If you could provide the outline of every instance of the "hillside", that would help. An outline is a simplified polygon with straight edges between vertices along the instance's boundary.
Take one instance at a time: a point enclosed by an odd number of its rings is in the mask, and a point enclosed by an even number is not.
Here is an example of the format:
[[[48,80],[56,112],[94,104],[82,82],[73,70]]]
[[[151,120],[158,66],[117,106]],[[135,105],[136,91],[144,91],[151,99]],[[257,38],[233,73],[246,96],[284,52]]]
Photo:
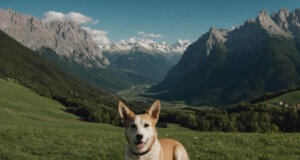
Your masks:
[[[139,84],[150,83],[152,83],[147,78],[142,75],[139,75],[135,72],[129,70],[121,69],[112,66],[105,68],[90,67],[90,68],[80,64],[76,63],[75,63],[67,58],[58,56],[56,52],[49,48],[42,48],[37,51],[41,56],[62,68],[68,73],[81,78],[82,79],[101,88],[111,91],[125,89],[133,85]]]
[[[300,86],[300,65],[299,34],[300,28],[294,24],[299,23],[298,17],[299,13],[297,9],[284,15],[286,19],[280,19],[287,10],[281,10],[277,13],[270,16],[264,11],[260,12],[257,18],[247,20],[244,24],[239,26],[232,30],[218,29],[212,28],[195,42],[189,46],[177,65],[171,68],[164,80],[151,88],[150,91],[158,93],[156,97],[168,100],[185,100],[187,103],[197,105],[227,105],[237,103],[241,101],[250,101],[263,95],[267,92],[275,92],[281,90],[294,88]],[[289,27],[284,27],[280,24],[284,22]]]
[[[1,31],[0,32],[0,77],[5,79],[10,78],[31,89],[41,95],[47,97],[57,100],[66,106],[69,111],[81,116],[86,120],[95,121],[99,121],[117,124],[120,122],[116,117],[117,113],[115,108],[118,98],[112,94],[107,93],[102,91],[97,87],[88,84],[80,79],[70,75],[67,73],[43,58],[28,48],[23,46]]]
[[[64,107],[55,101],[41,96],[22,86],[12,81],[0,80],[0,159],[28,160],[33,159],[86,159],[119,160],[124,159],[124,152],[126,141],[124,134],[124,129],[105,124],[81,121],[79,117],[73,115],[65,112]],[[299,134],[277,134],[235,133],[216,133],[198,132],[170,124],[168,129],[158,129],[160,137],[174,138],[181,141],[185,146],[190,156],[190,159],[238,159],[242,158],[247,159],[299,159],[298,149],[300,143]]]
[[[12,80],[7,81],[0,78],[0,89],[1,87],[0,94],[0,121],[2,128],[5,123],[5,126],[19,126],[23,125],[38,126],[49,126],[55,124],[58,128],[62,121],[64,121],[64,125],[70,125],[77,119],[79,124],[81,118],[66,112],[66,108],[58,102],[45,97],[43,97],[33,92],[33,91],[18,84]]]

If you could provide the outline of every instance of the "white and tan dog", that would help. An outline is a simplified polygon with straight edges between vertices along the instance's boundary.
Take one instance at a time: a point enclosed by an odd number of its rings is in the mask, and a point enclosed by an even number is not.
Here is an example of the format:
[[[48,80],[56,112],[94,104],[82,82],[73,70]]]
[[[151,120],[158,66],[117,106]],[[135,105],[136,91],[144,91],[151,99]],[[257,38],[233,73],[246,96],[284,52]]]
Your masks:
[[[120,100],[118,105],[119,113],[126,127],[125,134],[128,144],[126,148],[125,154],[126,160],[188,160],[188,156],[186,151],[182,144],[174,140],[170,139],[158,139],[157,132],[155,127],[159,117],[160,109],[160,104],[159,100],[156,100],[149,109],[146,114],[136,115],[122,102]]]

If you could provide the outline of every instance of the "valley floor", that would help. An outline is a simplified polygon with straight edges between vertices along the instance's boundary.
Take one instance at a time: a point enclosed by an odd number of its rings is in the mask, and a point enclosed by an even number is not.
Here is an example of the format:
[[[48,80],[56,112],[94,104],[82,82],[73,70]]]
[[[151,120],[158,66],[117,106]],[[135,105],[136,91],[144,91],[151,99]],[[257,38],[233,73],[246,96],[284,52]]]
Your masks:
[[[103,160],[107,159],[112,160],[124,159],[124,150],[126,142],[122,128],[104,124],[84,122],[78,117],[65,112],[63,106],[55,101],[42,97],[23,87],[13,82],[0,79],[0,159],[11,159],[15,160],[22,159],[55,159],[59,160],[64,159],[98,159]],[[300,133],[278,133],[274,134],[242,133],[199,132],[187,129],[174,124],[169,124],[169,128],[165,129],[158,129],[159,137],[167,137],[176,139],[182,142],[186,148],[191,160],[198,159],[290,159],[300,159]]]

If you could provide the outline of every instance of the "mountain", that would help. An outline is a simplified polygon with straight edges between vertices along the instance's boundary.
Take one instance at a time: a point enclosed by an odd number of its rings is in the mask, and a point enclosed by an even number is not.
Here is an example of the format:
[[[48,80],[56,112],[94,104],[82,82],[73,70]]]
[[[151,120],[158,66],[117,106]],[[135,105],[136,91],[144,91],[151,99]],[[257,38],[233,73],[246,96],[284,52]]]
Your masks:
[[[22,44],[34,50],[37,50],[43,47],[53,49],[57,53],[59,57],[68,59],[69,60],[83,65],[87,67],[105,67],[109,65],[109,61],[103,56],[98,46],[94,43],[92,39],[85,30],[78,25],[72,22],[60,22],[56,21],[45,24],[37,18],[31,16],[25,15],[15,12],[12,10],[6,10],[0,9],[0,29],[15,39]]]
[[[122,41],[118,43],[113,43],[101,45],[94,42],[88,30],[74,22],[53,21],[45,23],[34,17],[18,13],[10,9],[6,10],[0,9],[0,29],[15,39],[22,44],[36,51],[44,57],[62,68],[69,73],[77,76],[95,85],[108,90],[117,90],[129,88],[130,86],[140,84],[151,84],[163,79],[168,69],[176,63],[189,43],[181,40],[172,46],[162,43],[158,43],[148,40],[139,40],[139,42],[133,43],[130,41]],[[128,59],[134,58],[133,64]],[[107,54],[104,57],[103,53]]]
[[[153,83],[157,82],[163,79],[170,68],[178,62],[184,51],[190,43],[186,40],[179,40],[174,45],[169,45],[164,42],[160,43],[147,39],[137,38],[133,37],[128,40],[123,40],[117,43],[113,43],[108,45],[102,46],[103,54],[108,58],[111,63],[111,66],[117,68],[121,70],[125,70],[133,72],[144,77],[145,81]]]
[[[114,95],[101,90],[97,87],[89,84],[82,80],[67,73],[41,56],[30,49],[22,45],[0,30],[0,78],[13,80],[18,83],[45,97],[51,98],[58,101],[67,107],[69,111],[78,115],[87,120],[104,122],[118,124],[117,112],[116,108],[118,97]]]
[[[233,30],[219,29],[212,28],[195,42],[189,46],[183,55],[178,64],[171,68],[164,80],[151,88],[150,91],[157,93],[157,97],[168,100],[184,100],[188,103],[192,104],[219,105],[225,105],[239,102],[252,100],[268,92],[275,92],[279,90],[294,88],[300,85],[300,23],[300,8],[290,12],[286,10],[282,10],[269,16],[265,11],[261,11],[256,19],[249,19],[242,25],[236,27]]]

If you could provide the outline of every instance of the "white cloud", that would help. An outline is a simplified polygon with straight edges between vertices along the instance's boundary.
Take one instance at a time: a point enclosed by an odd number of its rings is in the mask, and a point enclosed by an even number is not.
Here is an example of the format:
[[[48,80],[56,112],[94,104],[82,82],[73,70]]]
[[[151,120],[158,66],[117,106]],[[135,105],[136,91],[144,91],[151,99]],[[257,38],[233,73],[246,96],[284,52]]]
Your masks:
[[[150,33],[146,33],[142,31],[139,31],[136,33],[144,38],[160,38],[164,36],[160,34]]]
[[[107,32],[105,31],[100,30],[96,29],[92,29],[89,27],[84,26],[86,24],[96,24],[100,22],[98,21],[100,20],[96,19],[95,20],[90,17],[89,17],[77,12],[71,12],[66,14],[64,13],[53,11],[49,11],[45,13],[43,18],[42,19],[43,22],[46,23],[54,21],[59,21],[66,22],[71,21],[76,23],[83,26],[81,26],[90,36],[97,45],[103,45],[111,43],[107,36]]]
[[[79,24],[83,24],[90,23],[95,24],[99,23],[99,21],[98,19],[94,20],[90,17],[89,17],[77,12],[71,12],[67,14],[66,14],[59,12],[53,11],[49,11],[45,13],[43,18],[42,19],[43,22],[46,23],[54,21],[63,21],[63,22],[67,21],[71,21]]]
[[[97,19],[93,21],[92,20],[92,24],[94,24],[94,25],[99,23],[99,20]]]
[[[144,35],[146,33],[142,31],[138,31],[137,34],[140,35]]]
[[[92,29],[89,27],[82,27],[83,29],[87,31],[87,33],[91,36],[93,40],[96,44],[101,46],[103,45],[110,44],[110,42],[107,36],[107,32],[105,31],[98,30],[96,29]]]

